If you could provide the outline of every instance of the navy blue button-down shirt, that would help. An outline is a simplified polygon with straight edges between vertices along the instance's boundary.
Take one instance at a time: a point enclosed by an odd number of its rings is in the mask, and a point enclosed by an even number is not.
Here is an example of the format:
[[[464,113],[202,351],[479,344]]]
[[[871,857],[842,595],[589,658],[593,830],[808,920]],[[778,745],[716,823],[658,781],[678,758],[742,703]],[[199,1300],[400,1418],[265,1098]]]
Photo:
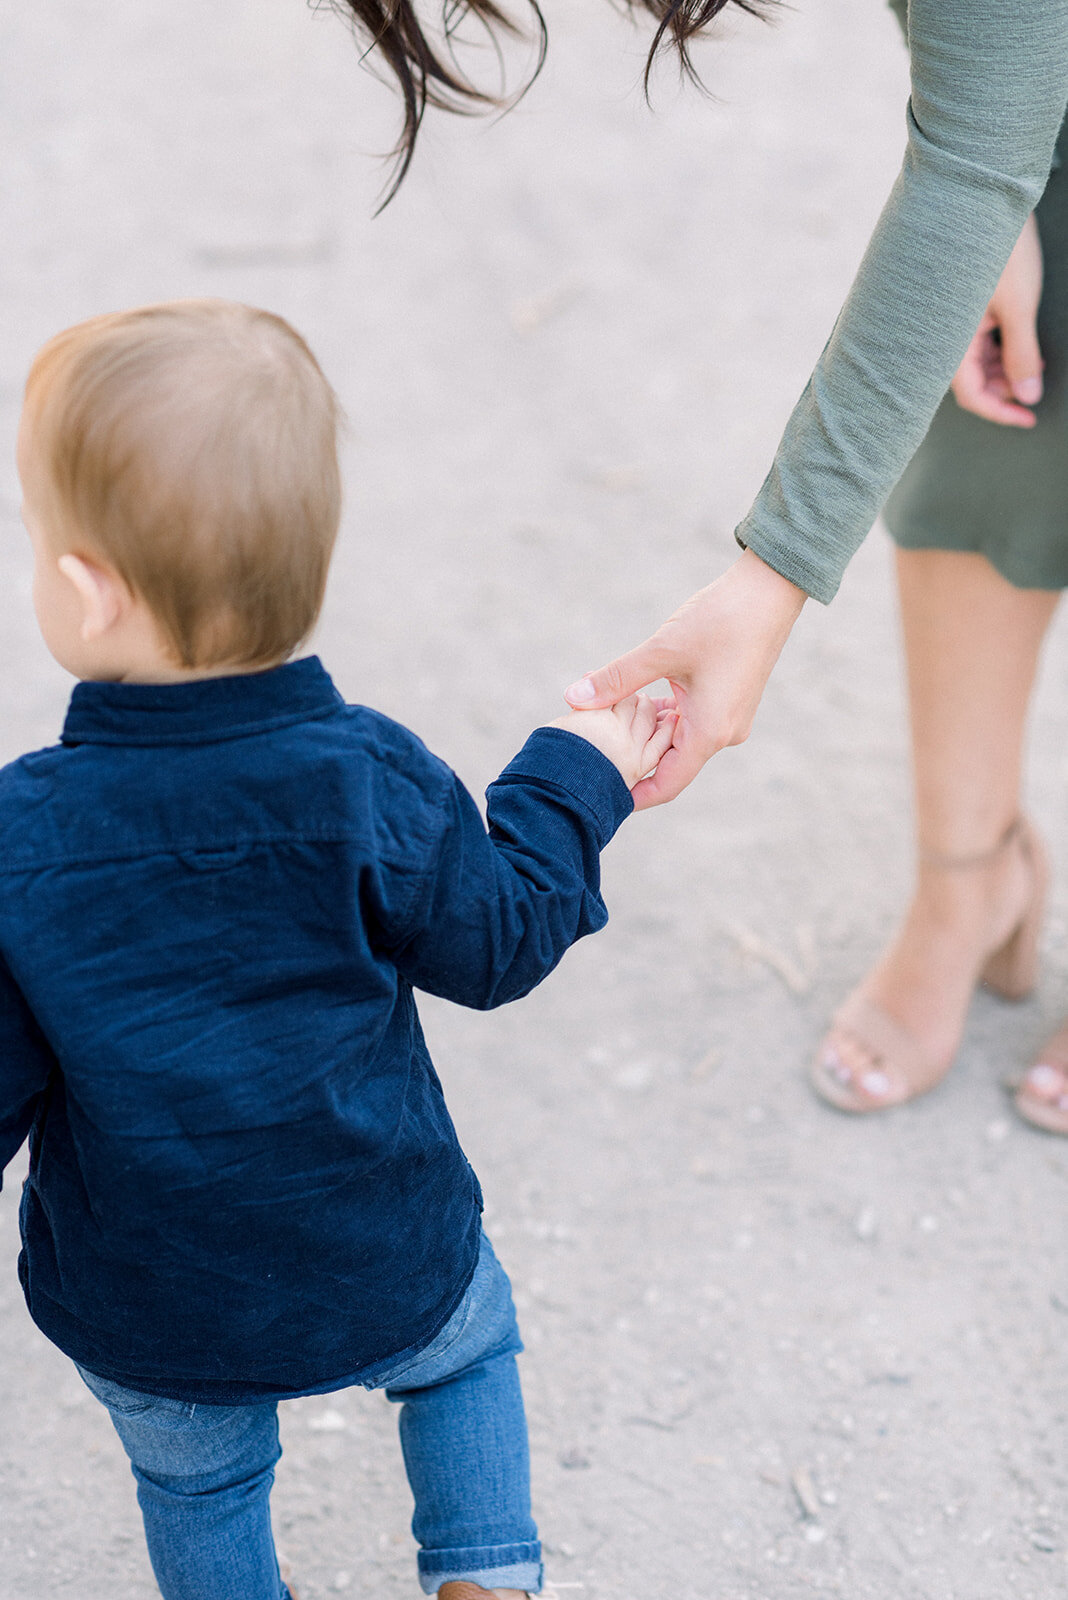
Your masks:
[[[418,1025],[413,986],[473,1007],[491,1007],[529,992],[577,938],[604,925],[597,856],[632,806],[618,770],[587,742],[563,730],[539,729],[488,792],[489,833],[465,788],[411,733],[374,711],[346,705],[313,657],[263,673],[162,686],[83,682],[74,691],[60,745],[24,757],[0,771],[0,1170],[30,1132],[31,1164],[21,1210],[20,1274],[33,1320],[82,1366],[132,1387],[189,1400],[232,1402],[328,1389],[433,1338],[461,1299],[476,1262],[480,1190],[460,1148]]]

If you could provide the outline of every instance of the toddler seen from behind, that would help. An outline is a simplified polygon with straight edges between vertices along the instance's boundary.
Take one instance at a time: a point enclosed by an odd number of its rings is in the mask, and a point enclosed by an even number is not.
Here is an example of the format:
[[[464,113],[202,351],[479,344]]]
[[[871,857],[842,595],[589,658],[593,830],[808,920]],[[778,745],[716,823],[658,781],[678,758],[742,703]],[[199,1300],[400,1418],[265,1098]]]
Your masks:
[[[0,1170],[30,1135],[19,1272],[31,1315],[108,1409],[132,1464],[153,1567],[164,1600],[285,1600],[269,1520],[280,1399],[363,1384],[397,1400],[423,1592],[451,1600],[538,1592],[541,1550],[530,1510],[526,1430],[515,1357],[521,1347],[508,1282],[480,1226],[480,1187],[461,1150],[419,1028],[414,988],[482,1009],[525,995],[575,941],[605,924],[598,855],[632,807],[629,791],[671,744],[672,708],[640,697],[538,729],[487,792],[488,830],[458,778],[402,726],[363,706],[346,706],[316,657],[295,658],[319,611],[340,514],[336,399],[307,346],[280,317],[229,302],[189,300],[96,318],[58,335],[38,354],[28,381],[18,447],[38,620],[52,655],[77,678],[60,741],[0,770]]]

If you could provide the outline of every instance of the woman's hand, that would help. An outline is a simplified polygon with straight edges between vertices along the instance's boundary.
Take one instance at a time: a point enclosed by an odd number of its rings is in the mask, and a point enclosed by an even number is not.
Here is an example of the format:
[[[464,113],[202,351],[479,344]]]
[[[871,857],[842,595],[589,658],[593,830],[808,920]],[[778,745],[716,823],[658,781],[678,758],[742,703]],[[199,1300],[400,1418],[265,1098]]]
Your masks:
[[[1037,337],[1037,314],[1042,291],[1043,258],[1037,225],[1033,213],[1028,219],[1007,264],[982,321],[950,386],[959,406],[987,420],[1009,426],[1031,428],[1036,422],[1029,408],[1041,400],[1043,363]]]
[[[748,549],[719,579],[692,597],[644,643],[566,690],[568,702],[577,709],[612,706],[660,677],[669,680],[678,710],[672,745],[661,758],[656,772],[632,790],[638,810],[673,799],[690,783],[707,759],[724,747],[746,739],[767,680],[807,596]]]

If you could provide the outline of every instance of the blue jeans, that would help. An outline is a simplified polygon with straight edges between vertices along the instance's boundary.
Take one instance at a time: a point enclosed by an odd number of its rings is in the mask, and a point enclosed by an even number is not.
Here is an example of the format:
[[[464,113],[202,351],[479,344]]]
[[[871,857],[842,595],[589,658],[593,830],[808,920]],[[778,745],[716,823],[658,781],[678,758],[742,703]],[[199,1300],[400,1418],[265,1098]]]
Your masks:
[[[467,1294],[440,1334],[416,1356],[381,1364],[363,1375],[362,1385],[400,1403],[401,1445],[415,1504],[412,1528],[419,1545],[419,1577],[424,1594],[433,1594],[451,1578],[536,1592],[541,1588],[540,1544],[530,1512],[527,1432],[515,1356],[521,1347],[508,1280],[484,1234],[477,1267]],[[164,1600],[289,1600],[274,1550],[268,1501],[280,1450],[275,1403],[228,1406],[195,1404],[138,1393],[79,1368],[86,1384],[107,1408],[133,1466],[151,1561]]]

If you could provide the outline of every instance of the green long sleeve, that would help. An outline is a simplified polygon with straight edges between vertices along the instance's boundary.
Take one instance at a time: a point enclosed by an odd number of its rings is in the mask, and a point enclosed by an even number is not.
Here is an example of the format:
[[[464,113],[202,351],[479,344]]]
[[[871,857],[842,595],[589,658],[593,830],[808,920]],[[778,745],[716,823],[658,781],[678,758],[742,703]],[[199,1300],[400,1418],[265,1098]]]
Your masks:
[[[813,596],[827,602],[837,591],[842,572],[919,444],[977,327],[1023,224],[1043,192],[1068,98],[1068,0],[908,0],[908,33],[911,75],[906,156],[833,332],[787,424],[771,469],[736,538]]]

